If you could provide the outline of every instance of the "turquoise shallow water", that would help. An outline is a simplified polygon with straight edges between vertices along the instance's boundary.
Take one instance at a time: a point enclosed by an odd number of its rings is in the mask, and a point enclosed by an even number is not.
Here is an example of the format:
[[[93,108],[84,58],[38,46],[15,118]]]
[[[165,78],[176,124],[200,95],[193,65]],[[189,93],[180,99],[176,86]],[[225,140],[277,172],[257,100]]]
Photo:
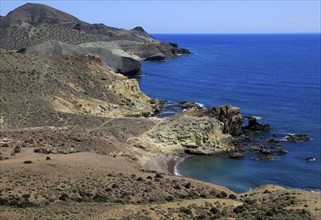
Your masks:
[[[320,124],[320,34],[310,34],[298,35],[292,34],[290,35],[154,35],[158,39],[177,43],[181,46],[190,49],[193,54],[164,62],[143,62],[143,69],[145,76],[138,79],[141,89],[150,96],[174,102],[183,101],[194,101],[203,104],[207,107],[230,104],[240,107],[243,114],[259,116],[261,122],[271,124],[272,130],[266,136],[275,134],[281,139],[289,133],[304,133],[312,136],[312,141],[308,142],[295,144],[287,142],[281,142],[289,154],[277,157],[275,161],[253,161],[250,154],[243,160],[233,160],[223,157],[197,156],[189,157],[177,167],[178,172],[182,175],[226,186],[239,193],[263,184],[275,184],[287,187],[321,191]],[[314,162],[306,162],[305,157],[312,156],[318,159]]]

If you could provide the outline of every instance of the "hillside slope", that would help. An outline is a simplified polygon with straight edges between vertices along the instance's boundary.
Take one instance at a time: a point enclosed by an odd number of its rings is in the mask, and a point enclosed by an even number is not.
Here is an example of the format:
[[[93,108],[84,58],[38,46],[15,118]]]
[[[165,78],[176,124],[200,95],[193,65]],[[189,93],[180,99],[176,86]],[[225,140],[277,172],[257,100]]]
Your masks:
[[[73,16],[45,5],[28,3],[12,11],[5,16],[0,18],[0,48],[20,50],[24,51],[29,47],[33,47],[28,53],[48,55],[48,50],[54,49],[56,53],[60,51],[57,44],[54,45],[42,44],[48,41],[61,42],[70,45],[76,45],[90,42],[92,50],[96,51],[94,54],[100,57],[104,60],[113,60],[109,57],[119,57],[126,60],[119,65],[119,61],[115,66],[115,62],[105,63],[106,67],[110,67],[111,70],[130,75],[140,73],[140,65],[139,60],[151,58],[161,60],[167,58],[171,58],[190,53],[187,49],[179,48],[177,44],[160,42],[151,36],[141,27],[137,27],[131,30],[121,29],[107,26],[103,24],[90,24],[80,20]],[[115,43],[111,43],[114,48],[94,44],[94,42],[111,42],[116,41]],[[89,54],[92,51],[84,50],[77,50],[76,48],[77,53]],[[109,51],[105,54],[97,51]],[[40,44],[42,46],[35,46]]]

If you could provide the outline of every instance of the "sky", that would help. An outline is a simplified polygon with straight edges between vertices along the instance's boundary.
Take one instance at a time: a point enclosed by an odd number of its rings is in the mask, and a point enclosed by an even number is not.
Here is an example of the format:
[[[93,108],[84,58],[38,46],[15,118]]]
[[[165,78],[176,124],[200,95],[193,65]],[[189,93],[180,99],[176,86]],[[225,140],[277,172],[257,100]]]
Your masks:
[[[73,15],[82,20],[91,23],[103,23],[109,26],[130,29],[136,26],[142,26],[148,33],[188,33],[192,34],[199,33],[312,33],[320,33],[321,30],[320,17],[321,5],[320,0],[289,0],[285,1],[281,0],[228,0],[220,1],[216,0],[198,1],[172,1],[168,0],[158,1],[153,0],[137,1],[133,0],[121,1],[99,0],[95,1],[85,0],[44,0],[40,1],[0,0],[0,14],[3,16],[12,10],[28,2],[47,4],[48,5]]]

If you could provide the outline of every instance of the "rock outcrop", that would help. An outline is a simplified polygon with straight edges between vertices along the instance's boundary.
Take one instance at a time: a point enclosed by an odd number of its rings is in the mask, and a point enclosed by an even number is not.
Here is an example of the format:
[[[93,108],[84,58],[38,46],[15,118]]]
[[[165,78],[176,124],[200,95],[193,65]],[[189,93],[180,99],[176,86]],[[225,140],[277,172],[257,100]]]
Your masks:
[[[308,135],[304,134],[294,134],[292,135],[293,134],[289,135],[285,138],[289,141],[294,143],[301,142],[310,141],[310,137]]]
[[[227,134],[223,134],[223,127],[221,122],[214,118],[204,117],[197,117],[181,114],[179,115],[165,119],[159,119],[159,121],[154,128],[137,138],[129,139],[129,144],[139,149],[146,150],[150,152],[160,152],[164,154],[182,153],[197,154],[219,154],[228,152],[235,149],[231,141],[231,136]]]
[[[206,109],[198,108],[193,108],[186,112],[186,114],[193,116],[200,117],[205,117],[214,118],[220,121],[223,125],[223,133],[226,134],[230,134],[234,136],[240,135],[241,133],[241,127],[244,121],[244,117],[240,114],[240,108],[230,105],[222,105],[222,106],[211,108]]]
[[[242,128],[244,133],[259,132],[265,131],[269,131],[270,129],[270,128],[269,124],[262,124],[258,122],[256,118],[252,117],[248,117],[248,125]]]
[[[145,58],[145,61],[161,61],[165,59],[166,58],[164,54],[162,53],[155,53],[157,54],[153,54],[152,56]]]

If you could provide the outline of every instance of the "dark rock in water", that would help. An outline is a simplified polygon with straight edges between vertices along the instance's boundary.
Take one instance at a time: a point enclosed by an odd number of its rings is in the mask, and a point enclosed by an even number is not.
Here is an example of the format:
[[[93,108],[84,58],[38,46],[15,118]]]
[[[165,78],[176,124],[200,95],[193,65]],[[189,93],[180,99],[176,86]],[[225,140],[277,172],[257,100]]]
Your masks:
[[[267,155],[284,155],[288,153],[288,151],[282,149],[274,150],[266,149],[266,147],[262,145],[257,145],[259,146],[253,145],[255,146],[251,146],[249,149],[250,152],[257,152]]]
[[[256,139],[254,137],[250,137],[246,135],[242,135],[238,137],[235,137],[235,139],[236,139],[240,142],[242,143],[254,141]]]
[[[301,142],[310,141],[311,140],[309,136],[305,134],[295,134],[293,135],[289,135],[285,138],[290,142],[297,143],[297,142]]]
[[[244,154],[239,152],[235,153],[234,153],[230,155],[229,154],[229,158],[234,159],[243,159],[244,158]]]
[[[177,103],[176,103],[172,105],[168,106],[171,107],[178,107],[183,109],[196,108],[201,108],[199,105],[194,102],[179,102]]]
[[[263,148],[260,152],[260,153],[265,154],[274,154],[274,151]]]
[[[252,157],[252,160],[272,160],[275,158],[272,156],[268,155],[266,156],[260,156]]]
[[[244,127],[243,126],[243,130],[245,133],[249,133],[259,131],[269,131],[270,129],[270,128],[269,124],[262,124],[258,122],[256,118],[252,117],[249,117],[248,120],[248,125]]]
[[[308,157],[307,156],[306,161],[311,162],[315,161],[317,159],[314,157]]]
[[[158,53],[154,54],[151,56],[145,59],[145,61],[161,61],[165,60],[166,57],[165,56],[163,53]]]
[[[289,152],[283,149],[280,149],[272,152],[274,152],[274,154],[280,155],[284,155],[288,153]]]
[[[275,139],[270,139],[269,138],[268,143],[272,145],[277,144],[279,144],[280,141]]]
[[[274,139],[270,139],[269,141],[268,139],[268,143],[269,143],[271,148],[282,148],[282,146],[279,141],[279,140]]]
[[[254,146],[250,146],[249,149],[250,152],[260,152],[264,149],[266,148],[262,145],[252,145]]]

